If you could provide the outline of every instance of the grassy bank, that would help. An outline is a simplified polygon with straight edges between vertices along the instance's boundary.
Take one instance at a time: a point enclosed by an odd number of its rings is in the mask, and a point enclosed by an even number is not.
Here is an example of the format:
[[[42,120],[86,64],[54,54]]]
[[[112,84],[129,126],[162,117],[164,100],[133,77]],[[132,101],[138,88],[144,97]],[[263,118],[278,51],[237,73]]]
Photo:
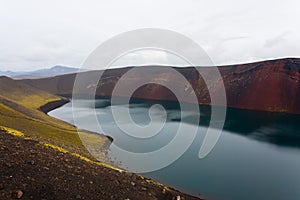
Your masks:
[[[36,140],[55,145],[65,148],[71,152],[78,153],[89,158],[94,159],[82,144],[77,131],[76,127],[70,124],[52,117],[42,112],[42,110],[48,112],[51,108],[55,108],[67,102],[66,100],[61,97],[54,95],[48,93],[29,86],[25,84],[18,83],[10,78],[4,77],[0,77],[0,126],[15,129]],[[82,137],[86,137],[95,144],[97,144],[97,149],[106,148],[110,141],[105,135],[91,134],[87,131],[81,130],[80,133]],[[56,102],[55,105],[50,102]],[[45,105],[51,105],[46,108]]]

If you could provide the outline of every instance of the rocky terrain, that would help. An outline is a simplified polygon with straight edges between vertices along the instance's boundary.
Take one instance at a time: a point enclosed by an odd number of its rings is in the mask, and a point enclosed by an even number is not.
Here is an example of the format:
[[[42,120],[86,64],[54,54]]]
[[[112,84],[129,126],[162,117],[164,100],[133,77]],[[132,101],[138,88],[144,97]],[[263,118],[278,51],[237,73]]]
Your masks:
[[[99,164],[88,159],[68,152],[65,149],[45,144],[23,136],[19,132],[19,135],[12,135],[3,130],[0,130],[0,199],[48,199],[110,199],[114,200],[118,199],[126,200],[124,199],[138,200],[142,199],[147,200],[164,199],[168,200],[189,199],[193,200],[198,198],[182,193],[168,187],[142,177],[138,175]]]

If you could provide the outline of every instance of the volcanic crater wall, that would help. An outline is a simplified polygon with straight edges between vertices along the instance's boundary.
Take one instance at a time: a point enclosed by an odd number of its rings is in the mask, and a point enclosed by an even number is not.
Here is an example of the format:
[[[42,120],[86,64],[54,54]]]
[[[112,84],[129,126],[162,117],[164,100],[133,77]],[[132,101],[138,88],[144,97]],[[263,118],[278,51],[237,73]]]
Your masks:
[[[185,101],[190,103],[211,104],[211,96],[216,97],[221,93],[221,84],[224,83],[227,100],[227,106],[242,109],[259,110],[273,112],[282,112],[296,114],[300,114],[300,59],[294,58],[288,58],[237,65],[219,66],[218,68],[222,78],[220,79],[211,80],[207,84],[203,79],[201,75],[209,75],[211,67],[197,67],[173,68],[182,75],[190,83],[191,87],[179,81],[174,70],[168,70],[168,67],[160,66],[145,66],[135,74],[126,79],[122,78],[124,74],[134,68],[130,67],[117,69],[112,69],[104,71],[99,82],[91,83],[82,86],[82,91],[83,95],[87,95],[92,94],[94,90],[98,96],[111,96],[113,90],[117,82],[122,80],[128,88],[132,87],[137,82],[143,79],[151,80],[155,82],[166,81],[176,86],[176,91],[171,91],[162,85],[153,83],[141,86],[133,93],[133,97],[154,100],[176,100],[175,94],[185,97]],[[40,79],[29,79],[20,81],[43,90],[60,95],[68,95],[72,94],[74,82],[77,74],[68,74],[59,76]],[[91,71],[89,72],[83,72],[84,76],[95,78],[98,71]],[[194,91],[199,102],[194,102],[189,97]],[[121,96],[126,96],[126,91],[122,91],[115,94]]]

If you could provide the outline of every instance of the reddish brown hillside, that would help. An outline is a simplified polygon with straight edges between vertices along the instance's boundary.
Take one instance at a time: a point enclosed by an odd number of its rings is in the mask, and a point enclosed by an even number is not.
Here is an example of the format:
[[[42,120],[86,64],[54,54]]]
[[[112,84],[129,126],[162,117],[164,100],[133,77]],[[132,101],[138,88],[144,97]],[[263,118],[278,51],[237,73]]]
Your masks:
[[[258,62],[238,65],[222,66],[218,67],[223,79],[227,97],[227,105],[236,108],[277,112],[282,112],[300,114],[300,59],[291,58],[282,59]],[[152,66],[147,66],[141,71],[131,76],[129,80],[123,83],[129,88],[137,82],[141,80],[160,80],[167,81],[178,88],[173,93],[178,93],[183,96],[187,96],[186,102],[194,102],[188,97],[192,89],[185,86],[178,78],[174,72],[170,72],[166,67]],[[195,91],[200,104],[210,104],[210,96],[217,96],[220,92],[220,85],[222,81],[219,79],[211,80],[206,85],[196,69],[191,67],[185,68],[173,68],[182,74],[189,82]],[[76,74],[70,74],[50,78],[27,80],[20,80],[30,85],[56,94],[70,95],[72,92],[74,81]],[[112,91],[122,75],[132,68],[131,67],[119,69],[107,70],[98,83],[88,83],[82,86],[82,93],[89,95],[97,84],[97,96],[110,96]],[[134,94],[133,97],[148,99],[163,100],[175,100],[175,95],[164,87],[157,84],[149,84],[139,88]],[[210,67],[197,67],[202,74],[210,74]],[[86,72],[85,76],[92,78],[98,75],[94,72]],[[126,96],[126,90],[116,95]],[[209,94],[207,87],[211,88],[212,93]]]
[[[223,76],[224,83],[226,90],[228,105],[233,107],[258,110],[294,113],[300,114],[300,59],[284,59],[280,60],[260,62],[245,65],[221,67],[219,68]]]

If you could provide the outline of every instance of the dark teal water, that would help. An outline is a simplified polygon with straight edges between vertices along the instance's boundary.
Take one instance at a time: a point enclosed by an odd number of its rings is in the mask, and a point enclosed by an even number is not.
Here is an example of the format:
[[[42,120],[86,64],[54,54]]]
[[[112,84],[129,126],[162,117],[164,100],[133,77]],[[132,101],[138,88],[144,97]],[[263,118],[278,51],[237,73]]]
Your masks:
[[[228,109],[224,129],[218,143],[210,154],[202,160],[198,158],[199,147],[205,135],[210,117],[210,107],[200,107],[201,112],[200,123],[195,124],[193,118],[200,114],[190,110],[184,110],[184,118],[180,118],[180,112],[178,105],[171,103],[164,103],[167,113],[167,121],[164,127],[158,135],[146,140],[138,140],[138,142],[122,132],[114,122],[109,101],[101,99],[94,102],[83,100],[76,110],[81,122],[79,127],[93,131],[97,131],[98,124],[92,123],[91,117],[95,107],[97,117],[105,134],[112,136],[116,145],[129,151],[142,152],[148,152],[163,147],[174,137],[180,123],[184,123],[199,128],[195,139],[192,144],[182,156],[168,167],[152,172],[143,175],[178,189],[192,194],[215,199],[248,200],[252,199],[261,200],[300,200],[300,116],[248,111],[235,109]],[[153,103],[136,101],[130,105],[130,113],[133,119],[137,124],[144,125],[150,121],[148,110]],[[50,115],[74,124],[71,102],[62,107],[49,113]],[[109,154],[112,159],[117,157],[121,167],[126,168],[126,157],[118,157],[112,148]],[[161,110],[156,110],[156,115],[160,115]],[[123,105],[116,105],[121,109]],[[132,163],[137,165],[141,163]]]

